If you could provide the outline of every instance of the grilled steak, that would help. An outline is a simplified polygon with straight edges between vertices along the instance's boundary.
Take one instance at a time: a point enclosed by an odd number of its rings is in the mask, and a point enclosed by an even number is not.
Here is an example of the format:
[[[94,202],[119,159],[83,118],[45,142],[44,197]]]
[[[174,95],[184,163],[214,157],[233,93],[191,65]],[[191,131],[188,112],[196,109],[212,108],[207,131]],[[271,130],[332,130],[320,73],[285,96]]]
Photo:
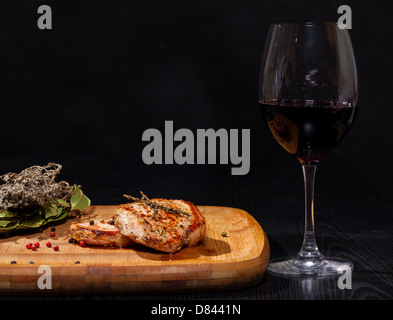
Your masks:
[[[88,221],[84,222],[78,223],[73,223],[70,228],[71,237],[79,242],[83,240],[86,244],[102,246],[110,246],[125,247],[131,245],[132,243],[131,239],[120,234],[119,230],[117,227],[106,222],[96,221],[92,224]]]
[[[119,229],[121,234],[129,238],[136,243],[141,244],[160,251],[171,253],[179,251],[184,246],[194,246],[204,238],[206,228],[205,219],[195,205],[187,201],[181,200],[152,199],[150,200],[159,206],[174,209],[172,210],[153,208],[147,204],[139,201],[120,205],[117,210],[114,218],[115,224]]]

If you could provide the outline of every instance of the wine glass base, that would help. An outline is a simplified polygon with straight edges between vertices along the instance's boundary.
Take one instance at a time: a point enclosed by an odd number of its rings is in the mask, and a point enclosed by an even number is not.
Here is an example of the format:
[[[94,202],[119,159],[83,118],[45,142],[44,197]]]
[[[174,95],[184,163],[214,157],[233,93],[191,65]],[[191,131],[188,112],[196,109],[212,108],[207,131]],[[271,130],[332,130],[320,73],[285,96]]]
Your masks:
[[[352,271],[354,267],[353,263],[344,259],[324,257],[319,260],[313,260],[299,259],[296,257],[292,258],[278,259],[271,260],[268,267],[268,271],[274,274],[291,276],[294,275],[312,275],[320,277],[325,277],[330,276],[341,275],[345,272]]]

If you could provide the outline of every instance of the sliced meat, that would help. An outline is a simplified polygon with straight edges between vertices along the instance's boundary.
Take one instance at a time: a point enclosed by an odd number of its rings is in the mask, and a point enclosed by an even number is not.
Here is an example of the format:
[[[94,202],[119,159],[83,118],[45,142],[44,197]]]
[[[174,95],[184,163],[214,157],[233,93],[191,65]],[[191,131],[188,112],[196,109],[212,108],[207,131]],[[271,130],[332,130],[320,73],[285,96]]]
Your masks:
[[[95,221],[91,225],[89,220],[84,222],[73,223],[70,228],[71,237],[79,242],[83,240],[87,244],[91,245],[104,246],[111,246],[124,247],[129,246],[133,243],[130,238],[126,237],[121,234],[116,226],[104,221]]]
[[[206,227],[205,219],[196,206],[189,202],[182,200],[150,199],[150,201],[167,208],[171,208],[174,210],[156,209],[140,201],[119,205],[114,218],[115,224],[123,235],[129,238],[136,243],[141,244],[160,251],[171,253],[179,251],[184,246],[194,246],[204,238]],[[174,212],[175,209],[184,213]]]

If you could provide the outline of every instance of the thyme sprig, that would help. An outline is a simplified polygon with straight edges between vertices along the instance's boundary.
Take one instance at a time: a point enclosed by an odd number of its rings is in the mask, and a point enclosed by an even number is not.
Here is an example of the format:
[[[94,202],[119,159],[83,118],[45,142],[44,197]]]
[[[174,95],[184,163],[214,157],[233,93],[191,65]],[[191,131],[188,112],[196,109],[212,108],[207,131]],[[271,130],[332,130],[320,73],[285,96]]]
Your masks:
[[[169,206],[165,206],[157,203],[157,202],[150,200],[141,190],[140,192],[142,196],[143,197],[139,198],[124,194],[123,196],[128,199],[137,202],[141,202],[147,205],[152,208],[154,212],[153,213],[152,218],[154,219],[156,214],[158,210],[162,210],[168,213],[178,214],[183,215],[189,216],[189,213],[183,211],[178,209],[175,209]]]

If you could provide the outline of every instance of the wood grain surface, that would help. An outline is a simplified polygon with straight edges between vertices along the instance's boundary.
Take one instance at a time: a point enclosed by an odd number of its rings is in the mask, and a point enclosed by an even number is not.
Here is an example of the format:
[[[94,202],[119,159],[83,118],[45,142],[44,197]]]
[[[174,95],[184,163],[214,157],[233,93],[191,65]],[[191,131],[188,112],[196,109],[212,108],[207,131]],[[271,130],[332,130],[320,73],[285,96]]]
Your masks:
[[[257,283],[262,279],[270,257],[269,243],[265,234],[256,220],[245,211],[226,207],[200,206],[199,208],[206,218],[207,230],[205,239],[197,246],[190,248],[185,248],[174,254],[163,253],[138,245],[129,248],[97,247],[92,246],[82,247],[77,244],[69,243],[69,228],[72,222],[80,220],[107,218],[113,215],[116,206],[92,206],[81,217],[70,219],[56,227],[56,236],[50,237],[50,227],[36,233],[17,234],[0,240],[0,293],[20,295],[37,294],[48,294],[48,289],[39,289],[38,279],[48,273],[39,270],[40,265],[50,267],[52,288],[50,294],[114,294],[210,291],[245,288]],[[35,251],[26,248],[26,243],[40,242],[40,247]],[[221,235],[222,231],[228,232],[226,238]],[[53,249],[54,245],[60,246],[58,252]],[[53,247],[45,247],[49,240]]]

